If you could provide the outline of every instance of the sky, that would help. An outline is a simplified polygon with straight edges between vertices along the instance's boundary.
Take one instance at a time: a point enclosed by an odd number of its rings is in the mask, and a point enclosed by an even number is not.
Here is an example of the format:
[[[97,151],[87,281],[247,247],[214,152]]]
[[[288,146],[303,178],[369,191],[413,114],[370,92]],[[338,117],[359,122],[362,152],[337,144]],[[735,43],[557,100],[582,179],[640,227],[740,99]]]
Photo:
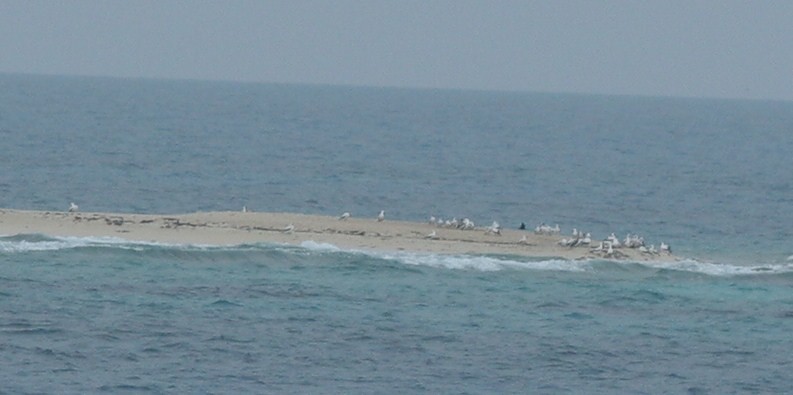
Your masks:
[[[242,81],[396,87],[586,93],[626,95],[793,100],[793,1],[601,0],[515,1],[422,0],[226,1],[0,0],[0,72],[16,73]]]

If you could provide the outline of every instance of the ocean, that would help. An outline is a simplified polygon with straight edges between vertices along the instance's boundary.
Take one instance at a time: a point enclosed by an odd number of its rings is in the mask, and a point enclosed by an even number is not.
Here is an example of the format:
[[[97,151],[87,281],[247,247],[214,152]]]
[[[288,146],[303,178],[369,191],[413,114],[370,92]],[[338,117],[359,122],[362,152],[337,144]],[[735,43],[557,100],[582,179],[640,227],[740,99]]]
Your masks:
[[[602,240],[611,232],[641,234],[651,244],[669,243],[684,260],[672,263],[578,261],[545,258],[352,251],[317,243],[290,246],[262,243],[228,247],[127,242],[104,238],[63,238],[34,234],[0,236],[0,393],[683,393],[702,394],[791,392],[790,371],[793,366],[793,225],[793,103],[787,102],[263,84],[0,74],[0,208],[65,211],[73,200],[85,211],[132,213],[178,213],[248,209],[366,217],[385,209],[389,218],[424,222],[429,216],[468,217],[480,224],[498,220],[505,227],[558,223],[565,234],[577,227]]]

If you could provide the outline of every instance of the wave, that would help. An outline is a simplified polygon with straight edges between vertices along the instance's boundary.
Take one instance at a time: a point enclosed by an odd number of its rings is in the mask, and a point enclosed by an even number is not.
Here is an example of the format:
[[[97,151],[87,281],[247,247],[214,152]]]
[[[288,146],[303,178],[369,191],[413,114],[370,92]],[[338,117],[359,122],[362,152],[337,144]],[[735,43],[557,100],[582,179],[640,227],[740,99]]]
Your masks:
[[[281,258],[290,261],[298,257],[319,258],[323,261],[330,255],[341,261],[347,260],[388,261],[410,266],[458,270],[471,270],[487,272],[509,270],[527,270],[569,272],[603,272],[632,270],[672,271],[725,277],[793,273],[793,261],[788,260],[783,263],[764,263],[730,264],[689,259],[673,262],[651,261],[644,262],[624,261],[611,261],[599,259],[583,260],[573,260],[551,257],[530,257],[499,255],[459,255],[403,252],[380,252],[342,249],[332,244],[306,241],[297,246],[265,243],[245,244],[230,246],[220,246],[189,244],[172,244],[152,242],[135,242],[113,237],[54,237],[37,234],[19,234],[19,235],[0,237],[0,256],[45,251],[93,250],[128,251],[157,254],[165,252],[170,257],[179,257],[173,252],[200,253],[230,252],[235,253],[262,253],[271,258]],[[224,256],[216,257],[222,260]]]

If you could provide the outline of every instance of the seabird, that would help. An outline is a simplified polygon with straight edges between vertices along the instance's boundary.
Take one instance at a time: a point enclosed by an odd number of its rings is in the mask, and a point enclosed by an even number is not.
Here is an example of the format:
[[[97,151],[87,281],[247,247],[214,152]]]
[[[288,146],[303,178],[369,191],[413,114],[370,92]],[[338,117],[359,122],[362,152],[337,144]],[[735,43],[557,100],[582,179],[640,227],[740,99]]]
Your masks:
[[[79,209],[78,205],[73,202],[71,202],[69,207],[68,212],[77,212]]]
[[[528,239],[526,235],[524,234],[521,239],[520,239],[518,243],[521,244],[528,244]]]
[[[660,251],[670,254],[672,253],[671,247],[667,244],[663,242],[661,242],[660,247]]]
[[[526,230],[526,226],[524,222],[521,222],[520,227],[519,225],[519,230]],[[524,236],[525,238],[525,235]]]
[[[612,248],[617,248],[621,247],[620,241],[619,240],[614,233],[611,233],[609,237],[606,240],[610,242],[610,246],[614,247]]]
[[[384,221],[385,216],[384,211],[385,210],[381,210],[377,217],[377,221],[380,222]]]
[[[349,212],[345,212],[337,219],[341,220],[345,220],[349,218],[350,217],[350,213]]]
[[[295,229],[294,225],[290,223],[289,225],[288,225],[284,228],[281,230],[285,233],[292,233],[294,230]]]
[[[245,213],[248,211],[246,206],[244,205],[242,209],[242,212]]]
[[[426,236],[426,238],[435,240],[439,238],[435,230],[434,229],[431,233]]]
[[[462,222],[462,227],[460,227],[464,230],[470,230],[475,228],[475,223],[467,218],[464,218]]]

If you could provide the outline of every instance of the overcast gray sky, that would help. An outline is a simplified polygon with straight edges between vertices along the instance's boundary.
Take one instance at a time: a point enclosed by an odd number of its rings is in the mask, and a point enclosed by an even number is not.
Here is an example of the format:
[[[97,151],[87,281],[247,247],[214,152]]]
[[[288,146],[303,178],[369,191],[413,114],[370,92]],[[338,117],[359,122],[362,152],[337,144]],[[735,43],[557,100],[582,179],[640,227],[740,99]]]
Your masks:
[[[32,1],[0,0],[0,72],[84,75],[441,88],[770,99],[793,100],[793,1],[698,1],[686,0],[630,1],[608,0],[532,1],[342,1]]]

